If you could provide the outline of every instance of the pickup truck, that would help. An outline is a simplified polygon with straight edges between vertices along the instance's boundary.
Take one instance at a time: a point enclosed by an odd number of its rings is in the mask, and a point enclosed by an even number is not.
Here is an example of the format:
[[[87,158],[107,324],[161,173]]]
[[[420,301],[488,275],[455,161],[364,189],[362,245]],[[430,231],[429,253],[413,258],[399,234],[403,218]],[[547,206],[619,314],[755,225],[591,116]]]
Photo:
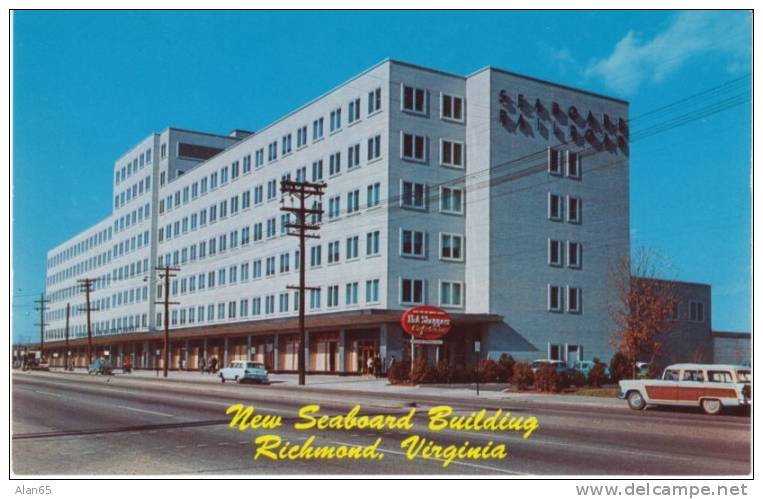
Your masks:
[[[709,415],[719,414],[724,408],[749,406],[751,402],[751,370],[743,366],[714,364],[673,364],[664,369],[661,379],[646,379],[624,380],[619,381],[619,398],[627,400],[629,407],[635,410],[643,410],[647,405],[664,406],[700,407]]]

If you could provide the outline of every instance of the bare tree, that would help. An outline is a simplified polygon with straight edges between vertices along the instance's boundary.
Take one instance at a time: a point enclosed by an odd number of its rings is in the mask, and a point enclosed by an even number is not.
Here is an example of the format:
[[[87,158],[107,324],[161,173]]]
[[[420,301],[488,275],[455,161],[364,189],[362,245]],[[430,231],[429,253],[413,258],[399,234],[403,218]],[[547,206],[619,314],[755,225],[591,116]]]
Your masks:
[[[673,320],[679,301],[673,282],[665,278],[670,270],[670,263],[655,250],[641,248],[636,250],[633,257],[625,257],[620,260],[610,270],[610,277],[617,299],[611,310],[611,316],[616,325],[611,341],[612,346],[624,354],[633,368],[634,378],[636,361],[649,361],[652,365],[662,349],[665,335],[669,334],[673,327]]]

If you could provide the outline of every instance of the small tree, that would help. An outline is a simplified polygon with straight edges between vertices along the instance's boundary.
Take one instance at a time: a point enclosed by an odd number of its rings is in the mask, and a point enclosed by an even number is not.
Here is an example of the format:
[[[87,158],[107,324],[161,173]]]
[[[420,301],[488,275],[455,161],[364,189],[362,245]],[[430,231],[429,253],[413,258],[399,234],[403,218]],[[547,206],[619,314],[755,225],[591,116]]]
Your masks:
[[[601,363],[600,358],[594,357],[593,361],[593,365],[588,374],[587,381],[586,379],[588,385],[594,387],[599,388],[606,379],[605,369],[605,365]]]
[[[664,259],[654,251],[639,249],[633,258],[623,258],[610,271],[610,278],[618,300],[611,310],[611,316],[616,325],[611,342],[612,346],[623,354],[633,368],[630,376],[635,377],[635,365],[638,360],[646,360],[652,364],[663,348],[663,336],[671,332],[675,311],[679,303],[673,282],[658,278],[666,272],[667,265]]]
[[[509,382],[511,379],[515,362],[512,356],[504,353],[500,357],[498,362],[499,370],[498,377],[497,381],[502,382]]]
[[[535,386],[538,391],[547,392],[558,392],[561,388],[561,382],[560,377],[553,365],[549,364],[543,364],[535,373]]]

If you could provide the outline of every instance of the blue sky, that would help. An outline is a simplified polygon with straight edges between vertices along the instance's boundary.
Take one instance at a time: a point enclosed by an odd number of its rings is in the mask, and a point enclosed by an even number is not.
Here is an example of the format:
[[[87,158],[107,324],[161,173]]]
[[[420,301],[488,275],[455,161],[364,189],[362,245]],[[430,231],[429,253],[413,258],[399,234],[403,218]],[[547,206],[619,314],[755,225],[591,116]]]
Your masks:
[[[688,101],[633,123],[632,134],[700,110],[699,119],[633,143],[631,151],[631,226],[633,246],[656,248],[672,260],[674,278],[713,284],[712,320],[715,330],[751,330],[751,111],[749,102],[704,117],[703,107],[723,100],[750,97],[751,14],[738,12],[423,12],[37,12],[15,12],[13,24],[13,203],[14,339],[37,338],[32,302],[44,288],[46,251],[110,214],[112,164],[117,157],[141,139],[170,125],[224,134],[234,128],[257,129],[387,57],[467,75],[487,64],[629,100],[633,117],[728,82],[737,81],[697,100]]]

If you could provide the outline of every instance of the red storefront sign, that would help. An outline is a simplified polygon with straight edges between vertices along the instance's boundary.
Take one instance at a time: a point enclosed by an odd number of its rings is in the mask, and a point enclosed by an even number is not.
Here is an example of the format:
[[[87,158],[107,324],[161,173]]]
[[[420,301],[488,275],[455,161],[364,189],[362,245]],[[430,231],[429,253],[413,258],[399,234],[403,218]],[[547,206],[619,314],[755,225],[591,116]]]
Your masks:
[[[451,318],[447,312],[437,307],[431,306],[419,306],[410,308],[404,312],[401,318],[401,325],[404,331],[416,339],[433,340],[439,339],[450,331],[451,323]]]

